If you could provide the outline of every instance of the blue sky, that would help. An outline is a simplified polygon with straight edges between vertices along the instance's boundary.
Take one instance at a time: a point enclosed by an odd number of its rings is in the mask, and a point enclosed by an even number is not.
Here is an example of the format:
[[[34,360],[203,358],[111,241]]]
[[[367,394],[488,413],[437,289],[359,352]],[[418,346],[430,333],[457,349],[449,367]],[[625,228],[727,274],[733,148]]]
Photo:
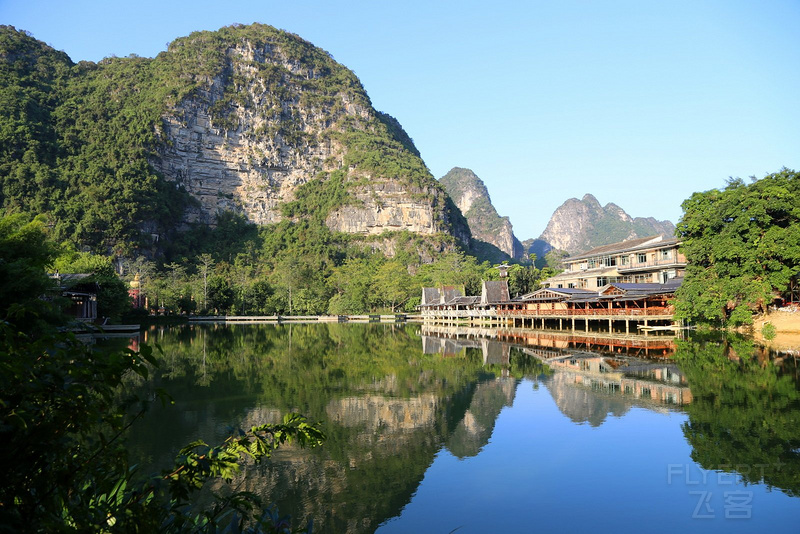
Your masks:
[[[78,61],[134,54],[153,58],[169,41],[197,30],[214,30],[229,24],[260,22],[290,31],[326,50],[358,75],[377,109],[396,116],[413,139],[437,179],[454,166],[471,168],[485,182],[500,214],[509,216],[519,239],[539,236],[553,211],[568,198],[593,193],[601,203],[614,202],[633,215],[679,220],[681,202],[694,192],[724,186],[727,177],[762,177],[783,167],[800,168],[800,1],[681,0],[476,2],[424,1],[383,2],[337,1],[191,1],[0,0],[0,22],[24,29]]]

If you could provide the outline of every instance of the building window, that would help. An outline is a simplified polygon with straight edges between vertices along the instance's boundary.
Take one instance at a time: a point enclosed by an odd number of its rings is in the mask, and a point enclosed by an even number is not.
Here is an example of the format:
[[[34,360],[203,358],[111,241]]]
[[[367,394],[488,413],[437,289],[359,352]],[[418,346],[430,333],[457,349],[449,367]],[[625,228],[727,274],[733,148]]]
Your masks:
[[[669,249],[665,249],[661,251],[661,258],[664,259],[669,259],[671,255]]]
[[[617,258],[612,256],[613,257],[609,257],[607,256],[602,258],[602,261],[603,265],[607,267],[614,266],[617,264]]]
[[[569,283],[568,284],[568,288],[575,288],[575,283],[571,282]]]
[[[627,255],[624,255],[620,257],[620,261],[621,265],[627,265],[629,259]]]
[[[667,281],[676,277],[676,271],[674,270],[670,270],[666,271],[662,271],[661,274],[661,282],[663,283],[667,283]]]
[[[647,259],[646,257],[646,253],[638,253],[637,255],[637,259],[638,263],[646,263]]]

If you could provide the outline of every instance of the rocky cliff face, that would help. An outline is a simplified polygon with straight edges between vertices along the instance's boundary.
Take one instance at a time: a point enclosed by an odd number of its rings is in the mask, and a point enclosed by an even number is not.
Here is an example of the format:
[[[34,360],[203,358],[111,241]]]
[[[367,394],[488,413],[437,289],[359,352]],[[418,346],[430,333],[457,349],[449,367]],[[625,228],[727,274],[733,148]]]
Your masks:
[[[582,252],[596,247],[639,237],[661,234],[672,235],[675,230],[674,224],[669,221],[658,221],[653,218],[632,218],[620,207],[612,203],[602,207],[595,197],[587,193],[582,199],[572,198],[563,203],[553,214],[537,245],[543,250],[533,251],[540,255],[547,246],[572,253]]]
[[[477,241],[481,241],[495,247],[510,258],[520,258],[524,252],[522,245],[513,233],[513,229],[508,217],[501,217],[492,204],[487,188],[480,178],[472,170],[455,167],[439,180],[455,203],[467,219],[473,239]]]
[[[163,144],[151,163],[170,180],[184,187],[199,203],[187,213],[186,221],[212,223],[218,211],[232,211],[244,214],[251,221],[258,224],[276,223],[285,217],[280,206],[298,198],[298,188],[308,183],[339,179],[344,193],[326,204],[314,208],[332,230],[371,236],[389,230],[406,230],[420,234],[449,233],[468,242],[470,234],[444,193],[425,167],[411,141],[395,120],[374,110],[364,89],[353,73],[333,60],[328,54],[297,37],[266,26],[255,25],[241,28],[227,28],[215,33],[201,32],[177,41],[155,61],[171,61],[170,55],[212,52],[221,56],[212,72],[204,78],[199,88],[180,101],[164,117]]]

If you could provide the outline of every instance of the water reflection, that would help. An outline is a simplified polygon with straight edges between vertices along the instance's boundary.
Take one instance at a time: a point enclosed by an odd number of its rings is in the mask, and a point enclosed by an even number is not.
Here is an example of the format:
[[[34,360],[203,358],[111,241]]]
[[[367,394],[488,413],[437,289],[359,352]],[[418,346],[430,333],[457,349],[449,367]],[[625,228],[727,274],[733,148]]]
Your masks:
[[[524,332],[496,329],[448,329],[401,325],[325,325],[193,326],[152,329],[144,334],[145,341],[156,341],[164,348],[163,365],[149,381],[135,384],[143,391],[163,385],[176,399],[176,406],[156,410],[130,435],[129,446],[137,461],[151,468],[166,466],[180,446],[199,438],[212,442],[222,441],[231,427],[245,427],[279,421],[286,412],[297,411],[323,423],[330,440],[319,450],[281,449],[270,464],[249,468],[235,483],[262,496],[296,518],[314,518],[315,532],[373,532],[381,523],[402,513],[443,451],[464,462],[480,457],[496,436],[498,421],[504,411],[517,409],[520,383],[546,392],[563,419],[593,428],[604,427],[609,417],[621,418],[636,408],[652,414],[678,413],[685,421],[681,430],[692,448],[691,459],[705,469],[736,470],[750,483],[764,482],[794,496],[800,488],[800,409],[798,405],[797,368],[789,359],[776,365],[769,355],[752,358],[753,345],[667,338],[569,337],[560,332]],[[757,462],[779,467],[745,473],[743,466]],[[563,472],[581,468],[580,453]],[[569,442],[558,447],[586,447],[589,452],[593,444]],[[529,456],[508,458],[508,462],[525,465]],[[613,465],[623,460],[606,458]]]
[[[539,360],[553,371],[553,375],[545,384],[562,413],[576,423],[588,423],[596,427],[604,422],[607,415],[623,416],[633,405],[659,411],[667,410],[667,406],[689,404],[693,398],[686,379],[676,364],[663,360],[665,347],[675,347],[675,338],[660,338],[645,350],[656,352],[658,358],[645,360],[638,357],[645,348],[641,345],[652,341],[641,337],[617,338],[605,337],[601,340],[595,337],[589,342],[585,336],[567,338],[560,332],[527,331],[524,345],[497,340],[511,338],[518,343],[521,333],[509,336],[509,331],[456,327],[426,326],[422,328],[423,348],[428,353],[439,352],[446,355],[470,348],[480,350],[484,364],[509,365],[511,348]],[[600,345],[607,350],[606,354],[584,350],[587,344]],[[542,344],[535,346],[533,339]]]
[[[699,337],[697,339],[680,343],[676,356],[691,386],[695,401],[685,409],[690,418],[683,426],[684,433],[693,450],[692,459],[705,469],[735,472],[749,483],[764,483],[780,489],[793,496],[800,496],[800,391],[798,387],[798,362],[796,358],[786,357],[775,358],[765,350],[754,346],[752,342],[740,337],[733,337],[720,342],[716,339]]]

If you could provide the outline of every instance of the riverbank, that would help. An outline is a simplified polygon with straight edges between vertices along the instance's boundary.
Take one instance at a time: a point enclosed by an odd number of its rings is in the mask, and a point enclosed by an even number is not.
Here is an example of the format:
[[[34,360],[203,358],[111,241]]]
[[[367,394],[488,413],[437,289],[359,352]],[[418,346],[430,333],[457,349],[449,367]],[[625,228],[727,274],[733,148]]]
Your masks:
[[[753,326],[753,335],[756,341],[766,346],[771,349],[780,351],[795,350],[800,350],[800,307],[786,307],[755,318]],[[775,329],[775,336],[764,335],[764,326],[769,323]]]

